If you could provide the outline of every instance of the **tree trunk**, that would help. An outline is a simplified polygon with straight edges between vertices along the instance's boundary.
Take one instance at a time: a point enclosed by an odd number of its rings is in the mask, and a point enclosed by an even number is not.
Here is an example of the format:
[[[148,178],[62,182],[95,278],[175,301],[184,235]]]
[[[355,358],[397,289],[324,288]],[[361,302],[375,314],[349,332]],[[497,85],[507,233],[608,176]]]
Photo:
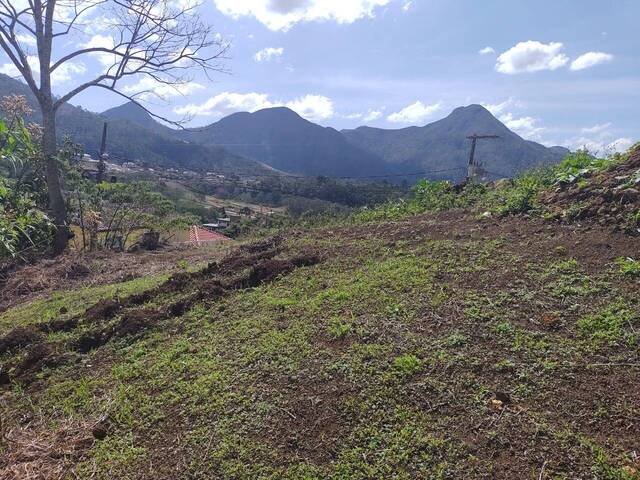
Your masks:
[[[61,188],[60,176],[58,167],[55,116],[55,112],[51,102],[43,102],[41,106],[43,121],[43,152],[46,164],[46,175],[49,203],[49,207],[51,211],[56,228],[53,247],[53,253],[57,255],[61,253],[66,249],[69,237],[66,207]]]

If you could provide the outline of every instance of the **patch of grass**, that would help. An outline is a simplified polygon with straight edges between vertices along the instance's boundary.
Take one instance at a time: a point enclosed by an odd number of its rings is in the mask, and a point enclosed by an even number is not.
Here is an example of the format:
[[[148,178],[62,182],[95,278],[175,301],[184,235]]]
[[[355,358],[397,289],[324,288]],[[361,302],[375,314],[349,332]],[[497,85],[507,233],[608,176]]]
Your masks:
[[[352,329],[351,325],[337,318],[331,320],[328,328],[328,332],[333,338],[338,339],[346,337],[350,333]]]
[[[615,262],[618,267],[620,274],[627,276],[636,278],[640,276],[640,261],[630,258],[618,257]]]
[[[169,275],[157,275],[138,278],[127,282],[90,287],[69,291],[60,291],[52,293],[48,298],[34,301],[11,309],[0,315],[0,332],[4,332],[18,325],[24,325],[44,322],[64,316],[69,317],[81,314],[90,306],[102,299],[120,296],[126,296],[144,291],[158,285],[167,279]],[[61,314],[61,310],[67,313]]]
[[[333,480],[359,480],[392,478],[400,480],[408,480],[414,478],[428,478],[434,480],[447,478],[446,474],[455,455],[451,446],[445,441],[431,435],[423,426],[426,422],[420,412],[399,408],[392,412],[379,412],[369,417],[358,427],[347,441],[347,446],[338,453],[333,475],[327,477]]]
[[[598,284],[584,273],[577,260],[573,259],[569,259],[553,263],[547,268],[543,275],[548,282],[547,287],[554,296],[562,298],[574,296],[587,296],[601,291],[603,286]]]
[[[412,376],[418,373],[422,370],[423,364],[422,360],[412,354],[405,354],[394,359],[392,364],[393,372],[397,375],[401,377],[407,377]]]
[[[623,337],[625,325],[631,325],[631,321],[636,317],[636,314],[625,302],[619,301],[606,307],[597,313],[583,317],[577,323],[577,327],[580,334],[597,343],[616,343]]]

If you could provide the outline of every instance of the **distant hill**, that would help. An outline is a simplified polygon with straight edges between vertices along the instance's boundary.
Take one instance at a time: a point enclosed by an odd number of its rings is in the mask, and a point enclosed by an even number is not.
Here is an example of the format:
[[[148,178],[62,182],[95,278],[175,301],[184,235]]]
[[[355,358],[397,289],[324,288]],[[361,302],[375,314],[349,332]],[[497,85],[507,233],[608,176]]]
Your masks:
[[[282,107],[261,110],[254,113],[236,113],[204,128],[178,132],[179,137],[202,145],[220,145],[232,152],[265,163],[276,169],[292,173],[310,176],[322,175],[329,176],[355,176],[393,174],[398,170],[375,154],[364,150],[348,142],[341,133],[332,128],[325,128],[306,120],[290,109]]]
[[[172,130],[156,122],[145,112],[137,107],[145,116],[137,114],[134,109],[119,107],[110,111],[105,115],[94,113],[68,104],[59,109],[57,119],[57,134],[60,139],[68,135],[76,142],[83,145],[87,153],[94,155],[99,151],[103,125],[105,121],[109,121],[108,138],[108,153],[117,161],[142,161],[152,165],[200,170],[214,170],[219,172],[243,174],[273,172],[270,168],[255,161],[240,157],[220,147],[199,145],[182,140],[171,134]],[[34,109],[33,121],[39,121],[37,102],[25,84],[0,73],[0,97],[14,94],[25,95]],[[112,121],[124,112],[130,115],[137,115],[130,120]]]
[[[494,177],[511,176],[527,169],[560,161],[569,151],[562,147],[547,147],[524,139],[510,130],[486,109],[478,104],[455,109],[448,117],[422,127],[411,127],[395,130],[365,127],[339,132],[331,128],[322,127],[306,120],[288,108],[270,108],[251,113],[236,113],[208,126],[198,129],[179,131],[172,130],[156,122],[138,107],[119,107],[115,110],[119,117],[145,124],[155,122],[155,129],[197,144],[222,147],[239,155],[259,161],[283,171],[305,175],[354,176],[399,174],[420,171],[432,172],[429,177],[459,181],[466,176],[470,142],[466,137],[474,133],[499,135],[500,139],[479,141],[475,157]]]
[[[443,177],[451,177],[458,179],[464,176],[470,149],[470,141],[465,137],[474,134],[500,135],[499,139],[479,141],[476,153],[476,160],[483,163],[487,170],[501,176],[511,176],[519,172],[536,166],[549,164],[561,160],[569,151],[562,147],[548,148],[540,144],[525,140],[510,130],[486,109],[478,104],[458,108],[445,118],[422,127],[411,127],[395,130],[366,127],[342,131],[343,136],[354,145],[372,153],[399,167],[405,165],[417,165],[426,171],[459,168],[455,173],[442,173]]]

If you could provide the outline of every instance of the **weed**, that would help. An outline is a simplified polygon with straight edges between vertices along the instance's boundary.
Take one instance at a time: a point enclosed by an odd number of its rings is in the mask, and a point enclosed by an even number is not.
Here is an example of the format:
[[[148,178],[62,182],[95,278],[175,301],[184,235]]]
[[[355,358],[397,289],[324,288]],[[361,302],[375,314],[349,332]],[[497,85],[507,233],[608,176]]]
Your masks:
[[[631,258],[618,257],[615,262],[619,269],[619,271],[622,275],[632,277],[640,277],[640,261],[635,260]]]
[[[395,358],[392,365],[393,367],[394,373],[402,377],[407,377],[412,376],[422,370],[423,362],[419,358],[412,354],[406,354]]]
[[[342,338],[348,335],[352,331],[351,325],[340,320],[340,319],[335,318],[331,320],[331,321],[328,327],[328,331],[331,336],[336,339]]]
[[[606,307],[596,314],[588,315],[578,320],[577,325],[578,330],[582,335],[587,337],[596,343],[615,343],[620,340],[623,334],[623,327],[631,322],[635,317],[635,313],[623,301],[619,301]]]

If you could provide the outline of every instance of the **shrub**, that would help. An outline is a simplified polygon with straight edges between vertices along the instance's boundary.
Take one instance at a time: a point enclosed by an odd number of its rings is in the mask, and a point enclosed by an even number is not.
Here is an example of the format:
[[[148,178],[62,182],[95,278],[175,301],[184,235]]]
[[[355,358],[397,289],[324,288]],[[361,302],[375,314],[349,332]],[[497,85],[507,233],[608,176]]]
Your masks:
[[[419,358],[412,354],[406,354],[395,358],[393,362],[393,368],[396,374],[403,376],[410,376],[415,374],[419,372],[422,368],[422,362]]]
[[[617,258],[615,262],[619,268],[619,271],[622,275],[634,277],[640,277],[640,261],[635,260],[630,258],[619,257],[621,258]]]
[[[555,179],[557,183],[572,183],[580,179],[580,178],[605,169],[615,163],[612,159],[603,159],[594,157],[586,150],[580,150],[569,155],[558,165],[554,169]]]

